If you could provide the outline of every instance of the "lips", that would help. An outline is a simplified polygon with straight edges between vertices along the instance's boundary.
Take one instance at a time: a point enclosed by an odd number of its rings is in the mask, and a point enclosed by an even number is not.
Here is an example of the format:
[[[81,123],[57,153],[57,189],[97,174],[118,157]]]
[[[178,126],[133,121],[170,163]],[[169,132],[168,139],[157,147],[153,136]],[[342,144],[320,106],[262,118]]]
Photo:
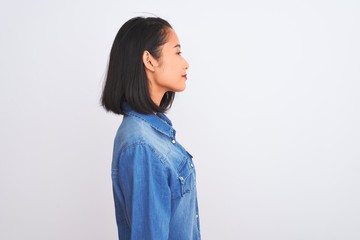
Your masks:
[[[184,77],[186,80],[187,78],[187,74],[185,74],[181,76]]]

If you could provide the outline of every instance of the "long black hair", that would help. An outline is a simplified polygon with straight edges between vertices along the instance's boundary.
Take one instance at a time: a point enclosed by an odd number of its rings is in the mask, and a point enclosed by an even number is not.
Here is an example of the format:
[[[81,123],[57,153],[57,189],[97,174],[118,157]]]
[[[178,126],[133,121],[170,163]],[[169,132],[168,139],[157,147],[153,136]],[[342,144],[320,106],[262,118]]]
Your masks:
[[[150,96],[148,79],[147,79],[144,66],[142,59],[143,53],[146,49],[156,59],[161,58],[161,47],[167,42],[167,30],[172,27],[166,20],[156,17],[136,17],[127,21],[119,30],[112,45],[106,78],[101,98],[101,104],[106,110],[118,114],[124,114],[123,109],[123,103],[126,102],[136,111],[140,113],[147,114],[158,112],[166,112],[171,106],[175,96],[175,92],[166,92],[158,106],[153,102]]]

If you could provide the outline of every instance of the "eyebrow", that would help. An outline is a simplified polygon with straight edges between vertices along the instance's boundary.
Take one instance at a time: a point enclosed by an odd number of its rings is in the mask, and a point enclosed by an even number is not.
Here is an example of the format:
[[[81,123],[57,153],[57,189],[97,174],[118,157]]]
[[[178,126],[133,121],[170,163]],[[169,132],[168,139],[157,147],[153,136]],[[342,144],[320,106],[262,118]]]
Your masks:
[[[174,46],[174,48],[178,48],[176,47],[181,48],[181,46],[182,45],[178,44]]]

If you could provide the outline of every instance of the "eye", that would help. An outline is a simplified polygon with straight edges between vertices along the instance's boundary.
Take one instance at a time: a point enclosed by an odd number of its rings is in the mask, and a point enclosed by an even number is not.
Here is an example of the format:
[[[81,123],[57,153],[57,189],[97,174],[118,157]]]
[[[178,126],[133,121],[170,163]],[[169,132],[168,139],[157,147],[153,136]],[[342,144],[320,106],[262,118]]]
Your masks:
[[[176,53],[178,54],[176,55],[181,55],[183,53],[180,51]]]

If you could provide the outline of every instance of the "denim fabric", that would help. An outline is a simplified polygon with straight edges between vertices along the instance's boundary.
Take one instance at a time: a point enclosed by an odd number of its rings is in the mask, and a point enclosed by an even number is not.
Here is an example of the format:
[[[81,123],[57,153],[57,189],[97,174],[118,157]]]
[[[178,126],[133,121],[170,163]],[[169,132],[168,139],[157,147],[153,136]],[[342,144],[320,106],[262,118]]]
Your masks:
[[[175,131],[170,120],[162,113],[145,115],[140,114],[132,110],[126,103],[124,107],[126,113],[115,137],[112,167],[112,178],[116,217],[119,239],[124,240],[130,239],[135,240],[144,240],[148,239],[159,240],[165,239],[176,240],[200,240],[200,235],[195,171],[192,156],[175,140]]]

